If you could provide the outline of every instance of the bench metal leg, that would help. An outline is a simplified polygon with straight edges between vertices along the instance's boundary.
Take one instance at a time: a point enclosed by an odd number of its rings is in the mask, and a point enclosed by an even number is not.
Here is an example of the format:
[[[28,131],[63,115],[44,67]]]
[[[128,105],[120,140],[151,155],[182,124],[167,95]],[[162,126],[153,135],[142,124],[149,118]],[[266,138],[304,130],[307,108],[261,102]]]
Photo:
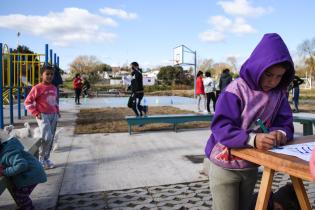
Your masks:
[[[173,125],[175,133],[176,131],[177,133],[177,126],[176,125],[178,124],[174,123]]]
[[[131,125],[129,123],[128,128],[129,135],[131,135]]]
[[[313,135],[313,126],[312,122],[303,122],[300,124],[303,124],[303,136],[312,135]]]

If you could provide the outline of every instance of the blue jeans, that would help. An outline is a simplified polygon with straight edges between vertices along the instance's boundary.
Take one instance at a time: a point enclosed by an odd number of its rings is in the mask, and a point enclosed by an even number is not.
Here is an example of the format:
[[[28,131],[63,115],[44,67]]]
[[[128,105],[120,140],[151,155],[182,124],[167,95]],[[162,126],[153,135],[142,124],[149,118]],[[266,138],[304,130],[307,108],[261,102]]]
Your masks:
[[[299,111],[298,107],[299,101],[299,97],[300,91],[298,87],[295,88],[294,87],[292,91],[293,95],[293,102],[295,107],[295,111]]]

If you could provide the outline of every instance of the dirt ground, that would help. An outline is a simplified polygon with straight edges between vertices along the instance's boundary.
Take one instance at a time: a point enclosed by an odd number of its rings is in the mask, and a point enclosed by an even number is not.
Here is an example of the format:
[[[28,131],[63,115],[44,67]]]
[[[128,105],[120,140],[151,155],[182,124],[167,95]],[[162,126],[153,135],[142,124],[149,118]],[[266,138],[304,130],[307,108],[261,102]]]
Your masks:
[[[134,113],[130,108],[98,108],[96,109],[81,109],[78,115],[75,128],[75,134],[105,133],[128,132],[128,126],[124,116],[132,115],[133,117]],[[174,107],[166,106],[161,106],[157,107],[150,107],[148,115],[169,114],[185,114],[192,113],[194,112],[179,109]],[[141,131],[149,131],[170,130],[174,129],[172,124],[162,123],[164,124],[147,124],[142,127],[133,126],[132,130],[138,132]],[[177,125],[178,129],[201,128],[206,128],[210,126],[210,122],[190,122],[186,123]]]
[[[129,115],[133,116],[134,114],[132,110],[128,108],[98,108],[96,109],[81,109],[78,115],[75,128],[75,134],[103,133],[127,132],[128,130],[127,122],[124,117]],[[161,106],[159,107],[150,107],[149,115],[164,114],[181,114],[194,113],[187,110],[181,110],[177,108],[168,106]],[[139,132],[146,131],[173,130],[173,125],[165,123],[163,124],[147,124],[142,127],[133,126],[133,131]],[[210,126],[209,122],[189,122],[183,124],[177,125],[179,129],[203,128],[207,128]],[[300,112],[315,113],[315,107],[314,103],[301,102],[299,106]],[[291,108],[294,108],[291,103]]]
[[[315,104],[313,103],[312,103],[303,102],[299,104],[299,110],[300,112],[315,113]],[[292,104],[290,104],[292,110],[294,110],[294,105]]]

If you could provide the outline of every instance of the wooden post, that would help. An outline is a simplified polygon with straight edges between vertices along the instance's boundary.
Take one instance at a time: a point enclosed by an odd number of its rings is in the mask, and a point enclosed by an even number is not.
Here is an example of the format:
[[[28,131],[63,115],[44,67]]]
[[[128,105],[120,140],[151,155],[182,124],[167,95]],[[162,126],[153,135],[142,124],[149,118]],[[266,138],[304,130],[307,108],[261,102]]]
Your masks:
[[[261,182],[258,196],[256,204],[255,210],[266,210],[267,208],[268,203],[271,191],[272,182],[274,174],[275,171],[267,167],[264,167],[264,169],[263,174]]]
[[[301,179],[293,176],[290,176],[292,183],[294,187],[295,192],[297,196],[301,209],[306,210],[310,210],[313,208],[311,208],[309,200],[305,190],[304,185]]]

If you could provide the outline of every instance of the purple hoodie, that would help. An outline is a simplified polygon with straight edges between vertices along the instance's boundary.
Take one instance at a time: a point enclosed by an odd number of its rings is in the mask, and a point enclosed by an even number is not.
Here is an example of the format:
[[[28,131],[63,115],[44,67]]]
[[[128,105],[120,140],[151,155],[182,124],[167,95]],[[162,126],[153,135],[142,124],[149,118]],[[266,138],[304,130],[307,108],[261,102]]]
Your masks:
[[[249,162],[233,156],[230,153],[230,148],[242,148],[249,147],[248,142],[250,133],[261,133],[260,128],[254,123],[259,117],[270,131],[277,130],[281,130],[285,132],[290,141],[293,137],[293,131],[294,133],[292,112],[286,96],[286,90],[294,76],[294,65],[286,45],[278,34],[265,34],[260,42],[247,60],[242,66],[240,72],[240,77],[229,84],[225,90],[221,94],[216,104],[216,111],[211,126],[212,133],[207,143],[205,150],[206,156],[214,163],[224,168],[233,169],[242,169],[256,166]],[[275,64],[281,63],[286,61],[289,67],[283,76],[281,81],[277,87],[267,92],[263,91],[259,84],[260,78],[265,70]]]

